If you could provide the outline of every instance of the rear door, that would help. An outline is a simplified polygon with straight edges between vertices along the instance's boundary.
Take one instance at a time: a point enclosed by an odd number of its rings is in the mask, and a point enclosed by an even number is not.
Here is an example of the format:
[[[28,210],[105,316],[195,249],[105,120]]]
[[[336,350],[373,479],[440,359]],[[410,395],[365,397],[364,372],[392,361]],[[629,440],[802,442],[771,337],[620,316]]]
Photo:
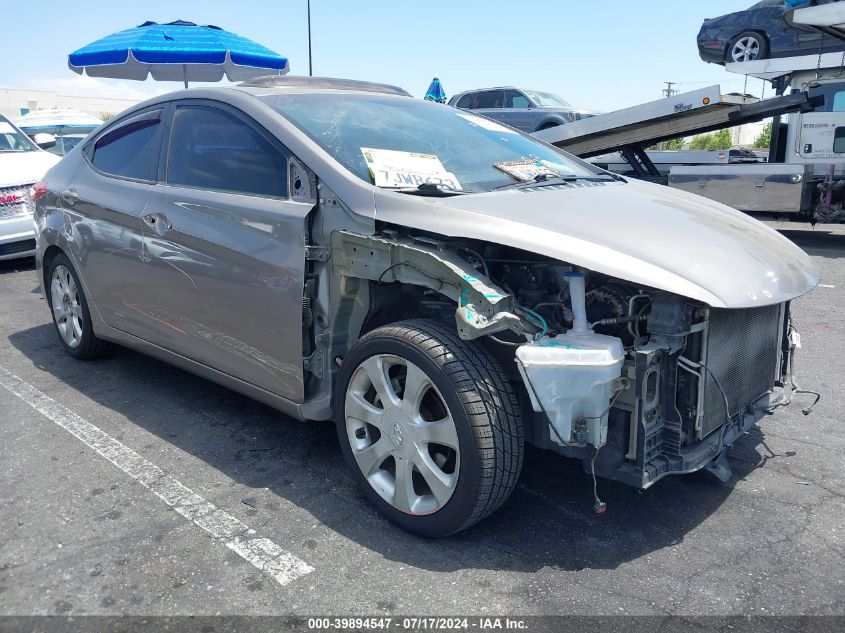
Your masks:
[[[477,93],[473,109],[477,113],[487,117],[505,122],[504,118],[506,113],[503,108],[504,102],[504,90],[489,90]]]
[[[77,168],[66,183],[60,183],[62,206],[66,213],[66,231],[86,289],[101,317],[109,326],[143,337],[147,332],[145,316],[137,311],[137,298],[144,290],[146,266],[142,235],[142,218],[152,184],[156,177],[162,139],[164,106],[160,105],[132,115],[110,127],[86,147]]]
[[[241,112],[217,102],[193,100],[175,103],[167,132],[158,184],[153,188],[144,217],[145,242],[149,255],[143,304],[150,309],[150,325],[160,346],[271,392],[296,401],[303,401],[302,340],[302,302],[304,277],[306,217],[313,205],[290,200],[288,193],[289,152],[278,140]]]

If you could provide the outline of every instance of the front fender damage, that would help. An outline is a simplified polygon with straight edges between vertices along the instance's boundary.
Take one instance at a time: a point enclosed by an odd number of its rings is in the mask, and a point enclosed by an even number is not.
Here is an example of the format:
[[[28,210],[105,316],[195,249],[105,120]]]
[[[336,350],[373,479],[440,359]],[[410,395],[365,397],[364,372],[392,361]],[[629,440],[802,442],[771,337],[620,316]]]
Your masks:
[[[515,302],[514,298],[463,259],[434,241],[360,235],[344,231],[335,231],[331,238],[333,268],[341,275],[383,283],[399,282],[431,289],[455,301],[457,305],[455,316],[458,335],[463,339],[470,340],[505,330],[510,330],[519,335],[525,335],[525,324],[514,312]]]

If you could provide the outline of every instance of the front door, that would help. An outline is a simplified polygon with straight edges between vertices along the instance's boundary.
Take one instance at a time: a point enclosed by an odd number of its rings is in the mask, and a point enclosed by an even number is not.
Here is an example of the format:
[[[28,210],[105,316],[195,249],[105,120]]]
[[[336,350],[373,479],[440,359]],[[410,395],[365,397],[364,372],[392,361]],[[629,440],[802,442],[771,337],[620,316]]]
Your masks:
[[[521,92],[517,90],[509,89],[504,91],[504,105],[502,122],[523,131],[530,132],[534,131],[534,126],[535,110],[530,109],[531,104],[528,98]]]
[[[505,122],[504,119],[505,111],[503,107],[504,90],[490,90],[477,93],[472,110],[476,113],[497,120]]]
[[[195,101],[176,104],[164,152],[166,156],[158,185],[153,187],[143,218],[149,272],[143,302],[157,322],[155,342],[160,346],[266,390],[295,401],[303,401],[302,336],[302,301],[304,278],[306,220],[313,205],[291,201],[288,195],[288,152],[275,138],[245,116],[224,106]]]

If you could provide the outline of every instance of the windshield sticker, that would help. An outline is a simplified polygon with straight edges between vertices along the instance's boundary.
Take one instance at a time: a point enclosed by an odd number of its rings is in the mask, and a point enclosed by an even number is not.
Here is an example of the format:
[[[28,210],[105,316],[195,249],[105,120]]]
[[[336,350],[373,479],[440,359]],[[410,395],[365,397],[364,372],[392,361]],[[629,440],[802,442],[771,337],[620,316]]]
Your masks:
[[[437,156],[430,154],[370,148],[362,147],[361,150],[368,167],[372,181],[377,187],[397,188],[416,187],[428,183],[437,185],[457,191],[462,191],[462,186],[454,174],[447,171]]]
[[[461,112],[456,112],[455,114],[475,125],[487,130],[511,134],[516,134],[516,131],[506,127],[496,122],[484,117],[468,114]]]
[[[538,176],[545,175],[551,177],[561,176],[560,174],[549,166],[545,161],[527,159],[523,160],[509,161],[494,163],[494,167],[519,181],[525,182],[535,180]]]
[[[16,132],[12,125],[7,122],[0,121],[0,134],[15,134]]]

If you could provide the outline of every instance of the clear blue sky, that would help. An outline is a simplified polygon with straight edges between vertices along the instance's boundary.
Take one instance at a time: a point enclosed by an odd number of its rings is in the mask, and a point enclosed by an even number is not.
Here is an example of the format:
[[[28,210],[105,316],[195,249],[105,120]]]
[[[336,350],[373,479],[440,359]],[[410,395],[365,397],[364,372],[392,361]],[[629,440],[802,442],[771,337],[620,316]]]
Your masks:
[[[679,81],[681,90],[691,90],[716,82],[733,92],[743,89],[743,79],[698,59],[695,38],[703,19],[746,8],[754,0],[554,0],[514,2],[495,0],[357,0],[312,0],[312,38],[314,74],[377,81],[399,85],[422,97],[432,76],[439,74],[448,95],[470,88],[509,84],[555,92],[579,106],[611,110],[660,97],[664,81]],[[180,19],[216,25],[255,40],[289,57],[292,74],[308,74],[306,0],[151,0],[123,2],[112,0],[9,2],[3,9],[6,27],[0,46],[0,86],[55,89],[64,93],[136,98],[178,88],[179,84],[80,79],[67,68],[67,54],[107,34],[151,20],[165,22]],[[747,90],[759,95],[763,82],[752,79]]]

